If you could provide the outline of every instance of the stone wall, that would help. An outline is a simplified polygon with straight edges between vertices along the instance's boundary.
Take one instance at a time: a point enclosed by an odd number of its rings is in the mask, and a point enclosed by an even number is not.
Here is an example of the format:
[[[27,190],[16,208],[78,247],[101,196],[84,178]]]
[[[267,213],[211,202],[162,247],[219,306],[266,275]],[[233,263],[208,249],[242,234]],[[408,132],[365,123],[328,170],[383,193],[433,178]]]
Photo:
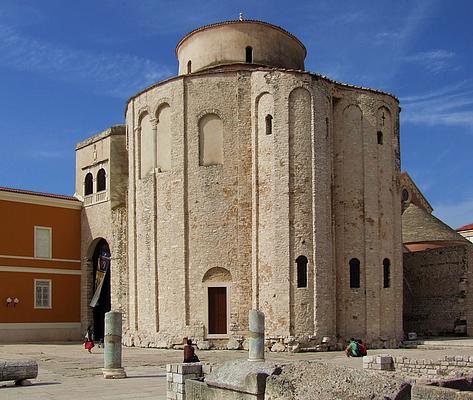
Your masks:
[[[405,373],[407,375],[417,377],[439,377],[449,375],[453,375],[464,374],[469,375],[473,374],[473,357],[469,356],[445,356],[444,358],[436,360],[414,359],[402,356],[394,357],[387,355],[378,355],[374,356],[367,356],[363,357],[363,369],[394,371]]]
[[[176,364],[167,364],[166,368],[167,374],[167,400],[181,400],[186,399],[186,380],[191,379],[202,378],[211,372],[212,368],[211,364],[201,363],[180,363]]]
[[[81,284],[81,311],[82,333],[88,325],[93,325],[93,310],[89,305],[94,290],[92,257],[97,244],[101,239],[105,239],[109,245],[111,253],[111,292],[112,310],[122,311],[125,326],[128,314],[127,279],[127,226],[126,193],[128,185],[128,154],[126,150],[125,127],[119,125],[110,128],[78,144],[76,148],[76,194],[84,199],[84,206],[81,213],[81,264],[82,269]],[[93,189],[93,194],[86,196],[84,192],[84,176],[90,171],[95,178],[99,168],[104,168],[106,175],[106,190],[102,192],[97,192],[95,179]]]
[[[404,274],[405,278],[404,301],[405,305],[404,314],[404,328],[406,332],[415,332],[419,335],[434,335],[451,334],[459,331],[461,325],[466,321],[468,331],[471,335],[473,327],[473,292],[470,287],[473,280],[473,246],[467,245],[421,251],[404,254]]]
[[[129,319],[126,326],[125,341],[130,344],[168,347],[180,343],[186,334],[197,340],[242,339],[247,333],[249,308],[261,309],[267,317],[267,336],[275,338],[295,338],[295,342],[316,345],[325,337],[345,339],[354,335],[361,337],[371,346],[396,344],[401,337],[402,283],[400,229],[398,103],[391,96],[366,90],[346,87],[307,73],[262,69],[244,70],[226,70],[182,76],[157,85],[131,99],[127,108],[129,171],[128,210],[128,278],[118,290],[128,293]],[[170,109],[171,155],[169,171],[156,166],[142,176],[141,159],[156,160],[155,146],[142,146],[142,117],[148,116],[151,131],[158,135],[158,113],[164,104]],[[223,163],[209,166],[200,165],[199,122],[209,114],[217,116],[223,125]],[[207,291],[210,285],[227,287],[227,335],[209,335]],[[349,288],[349,260],[354,257],[361,260],[361,288]],[[302,255],[308,260],[307,287],[298,287],[296,259]],[[383,258],[389,258],[391,267],[390,287],[383,288]],[[218,282],[205,279],[220,268],[228,271],[229,280]],[[272,116],[272,130],[268,134],[266,118]],[[383,142],[378,144],[377,132],[382,132]]]

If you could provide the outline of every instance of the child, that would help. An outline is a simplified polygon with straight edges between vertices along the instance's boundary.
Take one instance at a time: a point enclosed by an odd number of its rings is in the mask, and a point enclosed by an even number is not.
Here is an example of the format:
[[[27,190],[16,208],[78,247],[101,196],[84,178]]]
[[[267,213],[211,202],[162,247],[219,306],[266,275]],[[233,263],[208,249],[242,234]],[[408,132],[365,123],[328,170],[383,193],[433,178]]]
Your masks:
[[[93,326],[89,325],[85,334],[85,339],[84,348],[88,350],[89,353],[91,353],[91,349],[94,347],[93,336],[92,327]]]

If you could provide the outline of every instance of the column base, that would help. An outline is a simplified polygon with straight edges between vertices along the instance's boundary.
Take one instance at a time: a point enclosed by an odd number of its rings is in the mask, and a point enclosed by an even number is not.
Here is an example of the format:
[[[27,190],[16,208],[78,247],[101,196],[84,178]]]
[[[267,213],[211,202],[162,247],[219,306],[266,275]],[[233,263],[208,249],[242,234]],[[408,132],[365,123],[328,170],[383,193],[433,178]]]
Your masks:
[[[127,377],[124,368],[102,368],[103,376],[106,379],[122,379]]]

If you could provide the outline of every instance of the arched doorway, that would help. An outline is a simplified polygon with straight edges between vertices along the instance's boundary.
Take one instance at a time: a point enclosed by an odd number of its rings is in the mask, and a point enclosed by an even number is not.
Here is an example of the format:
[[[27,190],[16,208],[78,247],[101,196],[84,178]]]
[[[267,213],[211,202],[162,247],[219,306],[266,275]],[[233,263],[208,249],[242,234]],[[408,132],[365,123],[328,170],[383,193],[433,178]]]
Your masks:
[[[222,335],[226,336],[229,331],[230,301],[230,293],[232,278],[230,273],[227,269],[219,267],[214,267],[206,272],[202,280],[203,285],[206,290],[207,310],[207,336],[209,337]]]
[[[93,308],[94,333],[94,337],[97,342],[104,339],[104,324],[105,314],[111,310],[110,268],[110,249],[106,239],[100,239],[95,248],[92,259],[93,265],[93,296],[90,304]]]

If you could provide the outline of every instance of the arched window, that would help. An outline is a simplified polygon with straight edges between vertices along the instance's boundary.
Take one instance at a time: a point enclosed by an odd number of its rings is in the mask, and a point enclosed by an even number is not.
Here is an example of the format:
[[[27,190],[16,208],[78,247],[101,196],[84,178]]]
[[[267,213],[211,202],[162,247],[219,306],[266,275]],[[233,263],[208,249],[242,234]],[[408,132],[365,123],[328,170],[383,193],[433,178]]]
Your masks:
[[[272,123],[273,117],[269,114],[265,116],[266,128],[266,135],[271,135],[272,133]]]
[[[378,131],[377,134],[377,143],[380,145],[384,144],[383,143],[383,135],[382,131]]]
[[[306,288],[307,286],[307,268],[308,260],[305,256],[301,255],[296,259],[297,267],[297,287],[300,288]]]
[[[84,194],[85,196],[89,195],[93,193],[93,176],[90,172],[86,174],[84,182]]]
[[[98,171],[97,176],[97,192],[103,191],[106,190],[106,174],[104,169],[102,168]]]
[[[155,167],[154,154],[154,134],[152,125],[151,120],[149,114],[146,112],[140,116],[139,124],[140,130],[140,140],[139,144],[140,148],[140,178],[143,178],[148,175],[152,173]]]
[[[410,194],[408,190],[405,188],[403,188],[401,194],[401,196],[402,202],[406,203],[408,202],[410,198]]]
[[[191,72],[192,64],[190,59],[187,64],[187,74],[190,74],[192,71]]]
[[[383,261],[383,287],[385,288],[389,288],[390,286],[390,260],[387,258],[386,257]]]
[[[360,288],[360,262],[357,258],[353,258],[349,261],[350,271],[350,288]]]
[[[163,103],[158,109],[156,113],[156,166],[159,172],[167,171],[171,170],[172,143],[171,124],[171,119],[172,115],[170,106],[166,103]]]
[[[201,166],[218,165],[223,164],[223,123],[219,116],[215,114],[206,114],[199,120],[199,163]]]
[[[247,46],[245,50],[246,54],[246,62],[248,63],[252,63],[253,61],[253,50],[251,46]]]

